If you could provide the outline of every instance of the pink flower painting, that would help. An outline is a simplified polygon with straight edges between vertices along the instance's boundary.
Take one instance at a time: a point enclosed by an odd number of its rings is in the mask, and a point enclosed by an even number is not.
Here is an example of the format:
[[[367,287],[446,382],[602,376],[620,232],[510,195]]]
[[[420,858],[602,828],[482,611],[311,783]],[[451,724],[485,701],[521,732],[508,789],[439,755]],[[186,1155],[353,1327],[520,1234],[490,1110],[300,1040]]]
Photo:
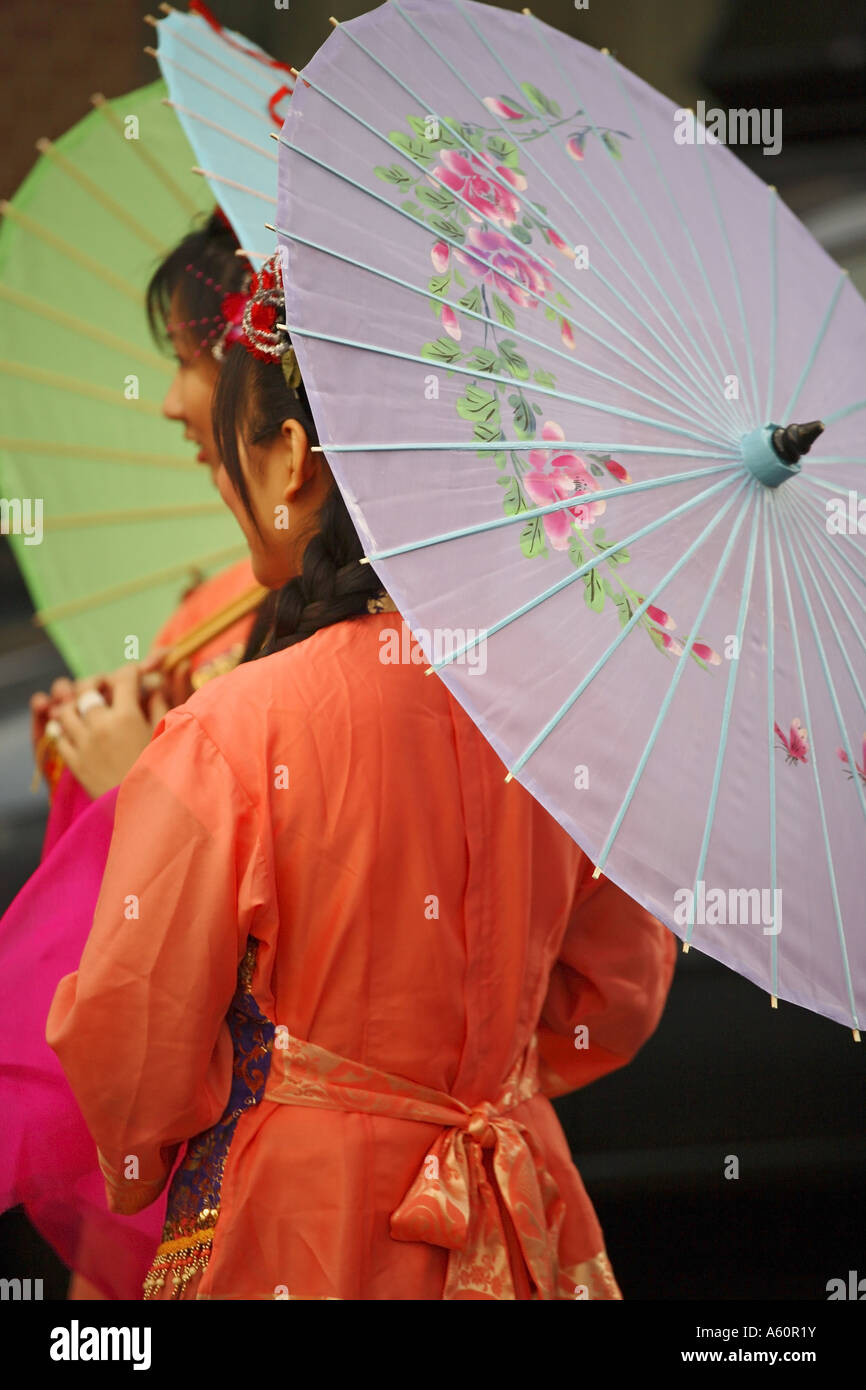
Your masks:
[[[552,278],[544,263],[517,249],[502,233],[482,230],[473,226],[467,231],[465,249],[454,251],[454,256],[472,272],[520,307],[536,307],[539,297],[551,292]]]
[[[495,164],[493,157],[486,153],[469,155],[450,149],[444,149],[439,152],[440,163],[432,170],[432,176],[452,191],[458,193],[466,202],[470,215],[478,222],[486,219],[508,228],[514,225],[521,216],[521,203],[511,190],[524,191],[528,185],[525,176],[501,164]]]
[[[527,494],[538,507],[600,490],[587,465],[578,455],[568,452],[542,449],[529,452],[530,471],[522,480]],[[546,538],[553,549],[563,550],[568,547],[574,525],[583,530],[605,511],[606,503],[602,500],[597,502],[583,501],[544,515],[543,522]],[[553,441],[562,441],[565,437],[563,430],[556,422],[546,421],[542,430],[542,438]]]

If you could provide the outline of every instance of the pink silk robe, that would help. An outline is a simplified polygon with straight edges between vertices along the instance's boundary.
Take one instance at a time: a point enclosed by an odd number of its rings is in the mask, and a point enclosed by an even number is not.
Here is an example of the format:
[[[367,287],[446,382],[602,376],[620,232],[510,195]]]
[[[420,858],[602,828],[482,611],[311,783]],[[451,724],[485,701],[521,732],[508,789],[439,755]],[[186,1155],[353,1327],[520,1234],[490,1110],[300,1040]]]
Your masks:
[[[0,974],[6,995],[0,1019],[0,1109],[4,1127],[0,1155],[0,1211],[23,1202],[30,1220],[67,1265],[109,1299],[137,1298],[161,1234],[164,1201],[141,1211],[134,1222],[109,1212],[93,1143],[59,1064],[45,1042],[45,1020],[59,980],[78,964],[92,921],[112,833],[116,789],[93,801],[66,768],[53,792],[41,863],[0,920]],[[169,646],[256,584],[248,557],[204,582],[185,598],[155,639],[155,647]],[[195,680],[202,683],[239,658],[255,618],[251,613],[199,647],[190,660]]]
[[[415,664],[382,664],[379,635],[401,619],[388,612],[325,628],[294,648],[230,672],[169,715],[119,791],[115,829],[94,923],[78,972],[59,983],[47,1031],[95,1138],[112,1210],[136,1212],[159,1196],[185,1141],[187,1153],[172,1179],[164,1238],[145,1286],[146,1296],[224,1299],[619,1299],[600,1228],[550,1101],[626,1063],[656,1027],[671,983],[675,937],[606,878],[592,879],[592,865],[554,819],[517,783],[505,784],[503,764],[441,682]],[[578,1026],[587,1026],[589,1047],[575,1046]]]

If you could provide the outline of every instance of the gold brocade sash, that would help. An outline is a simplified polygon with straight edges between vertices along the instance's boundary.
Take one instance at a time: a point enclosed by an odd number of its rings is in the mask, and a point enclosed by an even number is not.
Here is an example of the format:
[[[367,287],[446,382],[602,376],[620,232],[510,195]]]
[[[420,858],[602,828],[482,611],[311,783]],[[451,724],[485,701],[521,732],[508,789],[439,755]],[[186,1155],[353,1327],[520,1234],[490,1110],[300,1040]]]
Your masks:
[[[348,1059],[280,1031],[274,1047],[264,1101],[362,1112],[442,1125],[442,1131],[429,1150],[418,1174],[390,1219],[391,1236],[402,1241],[424,1241],[450,1250],[444,1298],[453,1299],[469,1295],[508,1300],[516,1297],[502,1215],[482,1157],[482,1149],[492,1149],[492,1168],[500,1198],[513,1224],[516,1238],[538,1299],[558,1298],[558,1244],[566,1207],[528,1128],[507,1116],[507,1112],[539,1091],[536,1036],[507,1076],[496,1102],[484,1102],[472,1108],[454,1097]]]

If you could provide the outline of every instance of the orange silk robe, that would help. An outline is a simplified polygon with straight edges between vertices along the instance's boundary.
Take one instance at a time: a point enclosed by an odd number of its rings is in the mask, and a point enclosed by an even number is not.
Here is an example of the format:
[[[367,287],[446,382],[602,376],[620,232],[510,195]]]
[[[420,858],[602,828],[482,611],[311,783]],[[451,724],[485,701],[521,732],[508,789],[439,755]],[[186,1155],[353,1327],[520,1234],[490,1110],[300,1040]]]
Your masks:
[[[92,930],[78,970],[59,984],[46,1029],[96,1141],[112,1210],[138,1211],[165,1187],[182,1144],[187,1150],[172,1179],[164,1239],[145,1286],[146,1296],[224,1299],[619,1299],[599,1224],[550,1101],[626,1063],[657,1026],[676,960],[674,936],[593,867],[555,820],[516,782],[442,683],[419,664],[382,664],[380,634],[400,623],[389,611],[328,627],[287,651],[237,668],[168,715],[120,790],[112,845]]]

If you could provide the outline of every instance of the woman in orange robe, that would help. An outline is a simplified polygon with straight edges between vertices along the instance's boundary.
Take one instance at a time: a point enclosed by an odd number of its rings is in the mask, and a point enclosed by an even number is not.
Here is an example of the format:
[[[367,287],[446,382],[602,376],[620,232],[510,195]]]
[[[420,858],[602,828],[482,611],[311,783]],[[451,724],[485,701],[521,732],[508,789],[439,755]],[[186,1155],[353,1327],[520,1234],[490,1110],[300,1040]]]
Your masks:
[[[384,663],[383,646],[400,619],[369,566],[323,457],[310,451],[315,435],[304,392],[274,330],[252,336],[251,349],[276,361],[232,353],[218,384],[219,485],[246,533],[257,579],[280,593],[266,653],[205,687],[164,721],[120,789],[112,844],[92,930],[78,972],[60,982],[47,1029],[98,1146],[111,1209],[131,1213],[156,1200],[187,1144],[171,1183],[163,1240],[145,1285],[146,1297],[231,1299],[619,1299],[599,1224],[549,1100],[627,1063],[658,1023],[671,980],[676,943],[666,929],[593,867],[557,822],[518,783],[505,784],[503,764],[444,686],[415,663]],[[292,543],[268,521],[279,497],[288,506]]]
[[[255,616],[229,617],[262,598],[247,557],[199,584],[183,601],[155,639],[156,648],[168,649],[208,620],[214,636],[199,633],[198,645],[161,691],[140,702],[138,663],[128,663],[117,673],[74,683],[63,679],[31,701],[37,760],[46,743],[46,722],[52,718],[63,736],[42,764],[52,793],[41,864],[0,920],[0,969],[9,1001],[0,1021],[0,1103],[5,1129],[0,1155],[0,1210],[23,1203],[29,1219],[73,1271],[69,1298],[137,1297],[164,1224],[157,1203],[131,1223],[108,1212],[94,1148],[56,1059],[45,1044],[45,1018],[58,980],[78,963],[91,924],[111,834],[117,785],[149,740],[160,713],[212,678],[240,662]],[[218,466],[212,434],[211,403],[219,368],[213,333],[202,343],[200,321],[217,322],[226,286],[242,285],[249,266],[235,254],[238,241],[219,211],[184,238],[155,272],[148,291],[149,314],[156,339],[172,349],[177,366],[162,409],[198,446],[198,460],[215,477]],[[103,690],[111,703],[82,714],[75,702],[88,685]],[[234,329],[231,314],[224,321],[226,341],[230,343]]]

